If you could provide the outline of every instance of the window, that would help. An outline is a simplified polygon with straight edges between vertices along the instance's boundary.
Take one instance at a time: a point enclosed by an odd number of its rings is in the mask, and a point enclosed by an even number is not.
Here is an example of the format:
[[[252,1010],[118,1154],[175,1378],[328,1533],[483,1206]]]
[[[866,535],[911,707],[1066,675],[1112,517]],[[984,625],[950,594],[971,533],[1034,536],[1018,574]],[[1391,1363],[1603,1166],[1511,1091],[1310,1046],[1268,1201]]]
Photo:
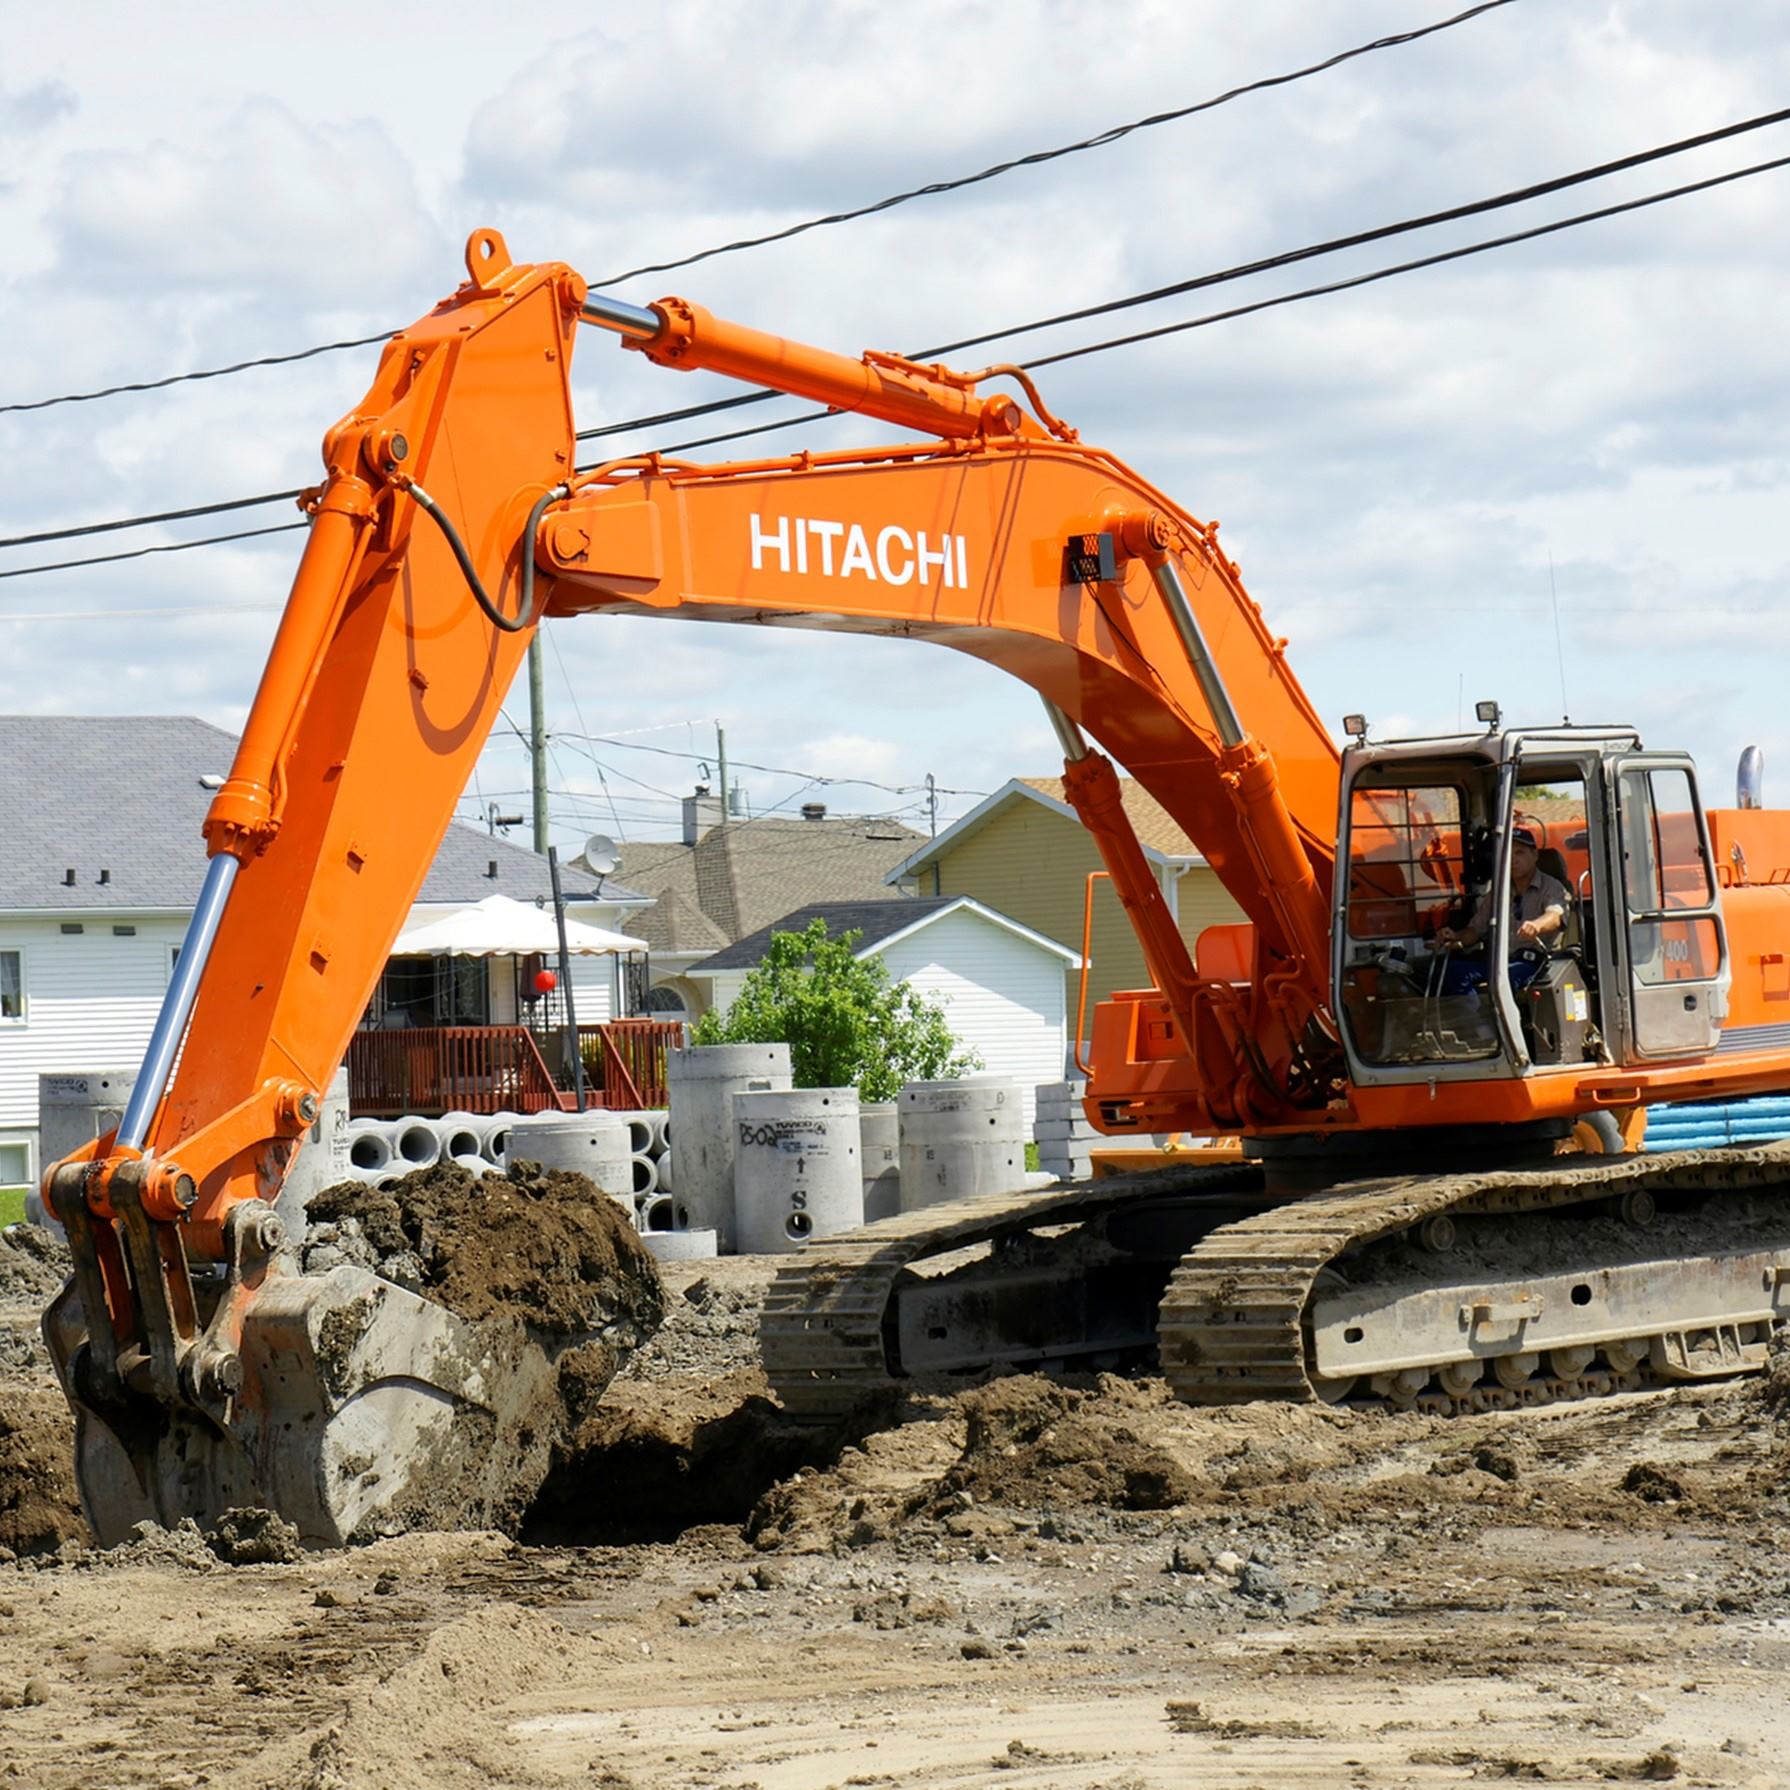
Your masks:
[[[0,1193],[30,1192],[33,1184],[31,1172],[31,1147],[27,1141],[0,1139]]]
[[[25,1002],[23,953],[16,949],[0,950],[0,1022],[22,1023],[26,1017]]]

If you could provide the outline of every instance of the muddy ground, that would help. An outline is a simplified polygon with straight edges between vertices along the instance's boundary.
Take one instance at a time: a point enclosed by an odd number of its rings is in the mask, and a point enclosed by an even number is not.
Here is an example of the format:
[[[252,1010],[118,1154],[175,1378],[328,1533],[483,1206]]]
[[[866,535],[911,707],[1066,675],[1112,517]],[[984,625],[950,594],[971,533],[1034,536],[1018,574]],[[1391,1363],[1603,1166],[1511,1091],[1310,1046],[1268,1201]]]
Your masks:
[[[914,1399],[844,1446],[781,1423],[758,1370],[752,1326],[769,1271],[751,1259],[668,1268],[668,1327],[629,1364],[569,1444],[520,1542],[493,1534],[411,1537],[282,1564],[224,1565],[199,1535],[154,1533],[106,1554],[75,1541],[62,1411],[29,1324],[45,1280],[11,1253],[0,1267],[0,1785],[347,1790],[562,1786],[634,1790],[1004,1786],[1016,1790],[1227,1790],[1488,1783],[1790,1786],[1790,1362],[1774,1382],[1675,1391],[1457,1420],[1288,1408],[1199,1413],[1173,1405],[1154,1380],[1020,1381]]]

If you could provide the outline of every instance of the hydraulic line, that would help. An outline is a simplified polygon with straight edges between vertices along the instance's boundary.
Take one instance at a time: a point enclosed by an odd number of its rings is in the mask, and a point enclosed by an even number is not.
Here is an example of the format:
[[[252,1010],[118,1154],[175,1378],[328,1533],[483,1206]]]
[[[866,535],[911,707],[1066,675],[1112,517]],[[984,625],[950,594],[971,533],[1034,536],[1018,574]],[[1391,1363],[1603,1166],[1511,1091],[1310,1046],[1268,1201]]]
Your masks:
[[[479,607],[496,628],[507,633],[521,632],[538,622],[534,594],[536,570],[532,548],[543,513],[553,503],[570,496],[570,488],[563,483],[548,490],[532,506],[523,534],[529,550],[523,555],[520,608],[514,617],[506,616],[488,595],[459,533],[440,506],[415,479],[396,481],[396,487],[409,493],[442,532]]]

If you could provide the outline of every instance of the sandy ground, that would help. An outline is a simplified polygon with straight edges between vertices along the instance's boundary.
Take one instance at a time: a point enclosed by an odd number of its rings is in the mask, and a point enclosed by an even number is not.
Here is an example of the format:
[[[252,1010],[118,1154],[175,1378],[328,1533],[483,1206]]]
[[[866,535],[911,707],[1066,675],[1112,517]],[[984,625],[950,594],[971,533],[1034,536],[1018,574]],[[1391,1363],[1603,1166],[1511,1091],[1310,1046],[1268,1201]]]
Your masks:
[[[1211,1413],[1176,1407],[1155,1380],[1022,1381],[912,1400],[847,1447],[781,1426],[757,1370],[751,1331],[766,1265],[748,1260],[673,1268],[670,1324],[619,1378],[519,1542],[491,1534],[414,1537],[278,1565],[223,1566],[197,1535],[155,1533],[107,1554],[56,1536],[75,1529],[58,1458],[67,1428],[29,1329],[30,1276],[0,1274],[1,1483],[0,1784],[294,1790],[580,1785],[610,1790],[807,1790],[880,1785],[1070,1790],[1660,1782],[1716,1786],[1790,1786],[1790,1361],[1770,1383],[1668,1392],[1460,1420],[1279,1408]]]

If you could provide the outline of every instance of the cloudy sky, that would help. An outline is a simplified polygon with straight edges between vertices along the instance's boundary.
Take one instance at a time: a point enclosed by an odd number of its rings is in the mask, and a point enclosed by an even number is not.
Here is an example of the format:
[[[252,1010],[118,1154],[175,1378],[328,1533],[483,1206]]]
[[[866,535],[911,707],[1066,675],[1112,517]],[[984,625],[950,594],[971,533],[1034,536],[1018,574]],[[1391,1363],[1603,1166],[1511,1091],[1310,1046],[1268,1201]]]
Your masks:
[[[91,0],[60,8],[0,5],[0,217],[6,235],[0,405],[159,377],[403,326],[457,285],[468,230],[498,226],[518,260],[560,259],[637,303],[677,291],[737,320],[846,351],[921,349],[1497,193],[1790,105],[1790,47],[1775,0],[1519,0],[1426,40],[960,191],[661,275],[619,275],[1101,132],[1446,16],[1465,0],[1267,0],[1045,0],[539,6],[138,6]],[[1688,745],[1724,798],[1742,745],[1766,748],[1768,795],[1790,801],[1788,491],[1790,168],[1450,265],[1070,362],[1039,376],[1051,407],[1202,517],[1214,517],[1322,715],[1365,710],[1379,732],[1448,729],[1490,695],[1515,719],[1632,720],[1654,745]],[[610,619],[549,624],[547,658],[555,838],[662,836],[723,727],[754,811],[807,800],[924,823],[917,787],[934,774],[947,818],[1008,778],[1060,768],[1032,694],[979,663],[915,643]],[[0,706],[15,713],[189,713],[240,724],[296,561],[299,535],[0,579]],[[0,415],[3,537],[281,490],[315,477],[321,432],[367,388],[375,349],[144,393]],[[1023,359],[1319,283],[1790,154],[1782,124],[1513,210],[970,353]],[[583,427],[728,394],[726,382],[664,373],[588,334],[574,376]],[[277,509],[0,551],[0,571],[291,520]],[[489,747],[461,813],[524,809],[524,758],[507,737]],[[841,445],[884,437],[853,420],[766,437],[766,445]],[[620,439],[623,451],[689,440],[689,425]]]

